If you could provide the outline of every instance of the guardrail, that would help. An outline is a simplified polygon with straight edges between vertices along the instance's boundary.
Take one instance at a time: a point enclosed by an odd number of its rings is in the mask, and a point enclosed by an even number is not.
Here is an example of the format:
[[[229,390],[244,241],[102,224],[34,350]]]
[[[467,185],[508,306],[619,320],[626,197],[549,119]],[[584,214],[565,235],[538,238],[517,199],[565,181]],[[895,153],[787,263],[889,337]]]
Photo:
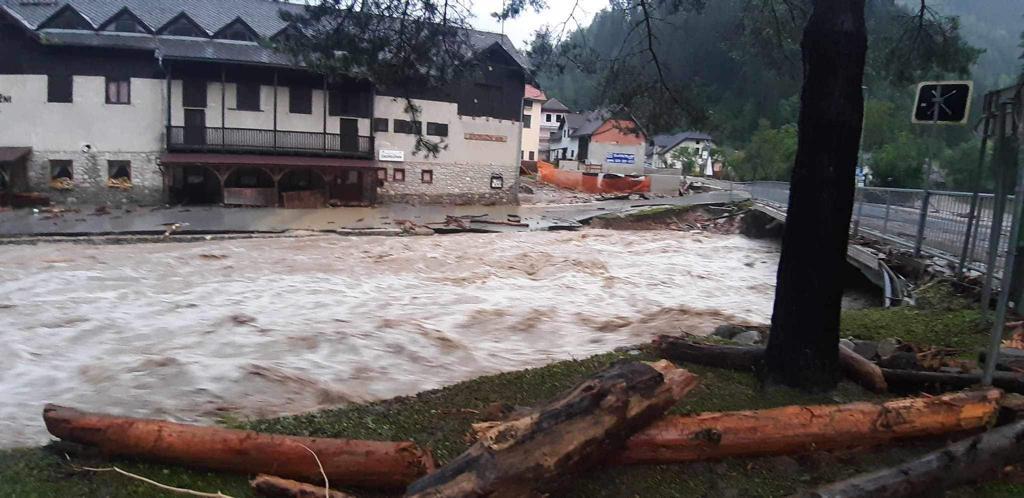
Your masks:
[[[976,194],[965,192],[873,187],[857,187],[851,225],[851,234],[876,238],[948,261],[958,271],[969,269],[985,274],[996,200],[992,194]],[[720,188],[748,192],[754,200],[773,204],[782,209],[788,205],[789,186],[787,182],[764,181],[754,182],[734,182],[692,177],[696,181],[701,181]],[[1011,222],[1010,211],[1013,197],[1009,196],[999,228],[999,242],[994,277],[998,278],[1006,252]],[[972,216],[971,204],[976,204]]]

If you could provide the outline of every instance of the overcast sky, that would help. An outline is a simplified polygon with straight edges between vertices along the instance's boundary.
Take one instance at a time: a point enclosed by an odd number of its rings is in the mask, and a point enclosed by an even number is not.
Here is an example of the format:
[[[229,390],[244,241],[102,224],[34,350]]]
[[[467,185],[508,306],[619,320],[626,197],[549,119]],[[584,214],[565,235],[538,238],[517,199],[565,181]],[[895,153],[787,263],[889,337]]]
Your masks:
[[[547,25],[557,32],[572,12],[577,0],[546,0],[548,6],[541,14],[529,9],[517,18],[506,22],[504,26],[504,32],[515,44],[517,48],[525,49],[537,29]],[[502,32],[502,24],[492,18],[490,14],[502,10],[502,0],[471,0],[475,17],[471,22],[475,28],[486,31]],[[579,0],[574,15],[577,22],[581,25],[586,26],[597,12],[608,6],[608,0]],[[566,33],[576,28],[576,23],[570,20]]]

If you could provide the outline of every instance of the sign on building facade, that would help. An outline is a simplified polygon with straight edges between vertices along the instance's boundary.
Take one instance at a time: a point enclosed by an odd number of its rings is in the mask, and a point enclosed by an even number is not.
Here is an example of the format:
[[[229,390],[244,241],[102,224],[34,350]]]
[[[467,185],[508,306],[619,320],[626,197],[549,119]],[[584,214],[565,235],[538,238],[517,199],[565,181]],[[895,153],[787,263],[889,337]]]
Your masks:
[[[615,164],[635,164],[635,154],[621,153],[608,153],[606,156],[606,163]]]

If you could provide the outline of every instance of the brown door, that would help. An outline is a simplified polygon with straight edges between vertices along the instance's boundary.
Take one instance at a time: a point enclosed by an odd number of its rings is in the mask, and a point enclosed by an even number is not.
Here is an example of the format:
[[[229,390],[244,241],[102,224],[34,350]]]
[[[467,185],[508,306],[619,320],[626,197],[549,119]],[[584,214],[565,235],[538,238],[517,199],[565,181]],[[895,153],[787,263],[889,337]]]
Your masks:
[[[339,127],[340,139],[340,150],[347,152],[359,152],[358,120],[349,118],[341,118]]]
[[[356,204],[363,204],[367,202],[364,198],[363,193],[363,180],[365,172],[358,169],[345,169],[336,176],[330,192],[332,199],[338,200],[347,205]]]
[[[206,145],[206,125],[205,110],[201,109],[185,109],[184,120],[184,143],[187,145]]]

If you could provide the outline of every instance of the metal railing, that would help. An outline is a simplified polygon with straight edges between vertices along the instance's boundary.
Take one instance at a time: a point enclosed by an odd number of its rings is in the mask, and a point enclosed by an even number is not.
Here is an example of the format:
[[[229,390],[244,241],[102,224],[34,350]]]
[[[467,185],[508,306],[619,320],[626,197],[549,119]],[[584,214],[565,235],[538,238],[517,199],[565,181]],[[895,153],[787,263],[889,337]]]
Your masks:
[[[170,126],[167,130],[167,149],[171,151],[228,152],[240,153],[251,152],[259,153],[268,152],[286,154],[308,154],[372,159],[374,155],[374,138],[370,136],[345,135],[315,132],[305,132],[242,128],[196,127]]]
[[[851,223],[851,233],[883,240],[946,261],[959,270],[968,269],[985,273],[993,220],[995,199],[992,194],[975,194],[964,192],[872,187],[857,187]],[[787,182],[762,181],[756,182],[729,182],[710,180],[719,187],[748,192],[754,200],[772,204],[783,209],[788,205],[789,186]],[[1010,212],[1013,196],[1009,196],[1001,222],[994,278],[998,278],[1006,252],[1012,217]],[[972,218],[971,203],[976,203]]]

